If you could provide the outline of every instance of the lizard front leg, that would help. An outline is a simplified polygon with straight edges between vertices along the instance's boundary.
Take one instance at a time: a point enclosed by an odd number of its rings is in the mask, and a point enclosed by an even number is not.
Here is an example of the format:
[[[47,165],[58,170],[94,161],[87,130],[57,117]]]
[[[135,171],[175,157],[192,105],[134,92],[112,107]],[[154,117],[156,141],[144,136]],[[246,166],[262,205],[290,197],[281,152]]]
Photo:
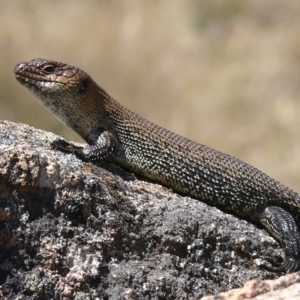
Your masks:
[[[77,146],[62,139],[58,139],[51,144],[52,148],[66,153],[72,153],[81,159],[85,161],[94,162],[102,162],[107,161],[113,158],[116,152],[117,148],[117,140],[111,132],[107,131],[103,131],[99,136],[95,144],[84,147]]]

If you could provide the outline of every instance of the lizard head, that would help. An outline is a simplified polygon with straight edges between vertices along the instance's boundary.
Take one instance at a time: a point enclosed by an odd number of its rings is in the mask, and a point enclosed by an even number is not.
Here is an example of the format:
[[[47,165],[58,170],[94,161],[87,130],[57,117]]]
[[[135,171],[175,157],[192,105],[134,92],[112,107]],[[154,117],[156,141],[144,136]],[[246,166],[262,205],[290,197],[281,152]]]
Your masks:
[[[99,91],[97,91],[98,86],[87,73],[80,69],[66,64],[44,59],[38,58],[27,62],[19,63],[15,68],[15,72],[16,78],[21,84],[27,88],[59,119],[68,126],[79,133],[83,138],[93,129],[93,117],[98,116],[99,123],[99,112],[96,114],[95,110],[101,109],[101,101],[99,101]]]

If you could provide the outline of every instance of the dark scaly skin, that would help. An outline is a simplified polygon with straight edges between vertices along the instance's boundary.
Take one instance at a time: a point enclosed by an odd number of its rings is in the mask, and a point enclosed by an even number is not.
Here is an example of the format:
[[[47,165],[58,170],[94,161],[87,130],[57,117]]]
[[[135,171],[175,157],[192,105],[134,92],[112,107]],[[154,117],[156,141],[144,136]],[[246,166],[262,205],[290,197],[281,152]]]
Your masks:
[[[300,269],[300,240],[299,231],[293,217],[300,216],[300,198],[298,194],[255,168],[233,157],[187,139],[171,132],[148,121],[130,111],[108,95],[104,90],[95,83],[89,75],[80,69],[63,63],[42,59],[35,59],[28,62],[18,64],[15,69],[16,79],[26,87],[59,119],[79,134],[90,145],[84,148],[75,146],[63,140],[56,141],[53,146],[57,149],[68,153],[72,153],[86,161],[100,161],[111,160],[128,169],[169,187],[178,192],[186,194],[212,205],[217,206],[258,223],[262,224],[281,245],[286,255],[285,260],[281,263],[269,258],[273,265],[267,269],[274,271],[292,272]]]

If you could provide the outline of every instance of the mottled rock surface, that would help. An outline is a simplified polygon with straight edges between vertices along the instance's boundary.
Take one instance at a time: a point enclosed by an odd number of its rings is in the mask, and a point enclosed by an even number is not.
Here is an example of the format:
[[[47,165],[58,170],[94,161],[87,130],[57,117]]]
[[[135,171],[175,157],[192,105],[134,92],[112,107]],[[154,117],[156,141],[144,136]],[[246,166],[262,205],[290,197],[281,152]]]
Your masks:
[[[258,268],[261,256],[270,253],[283,254],[279,246],[265,231],[250,223],[191,198],[176,194],[169,189],[136,176],[111,163],[103,166],[82,162],[73,155],[52,150],[50,144],[57,136],[22,124],[0,121],[0,298],[7,299],[199,299],[206,295],[212,295],[242,286],[249,280],[273,279],[280,276]]]

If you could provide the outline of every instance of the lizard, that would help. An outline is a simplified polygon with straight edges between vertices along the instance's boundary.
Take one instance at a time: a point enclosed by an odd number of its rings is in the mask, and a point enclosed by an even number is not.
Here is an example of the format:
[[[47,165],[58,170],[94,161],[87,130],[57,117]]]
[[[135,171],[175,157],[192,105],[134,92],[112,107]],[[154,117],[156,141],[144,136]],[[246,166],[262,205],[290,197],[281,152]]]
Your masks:
[[[85,72],[78,68],[67,64],[49,60],[39,58],[26,62],[19,63],[14,70],[17,81],[27,88],[61,121],[76,132],[87,142],[87,146],[77,146],[60,138],[52,143],[52,149],[74,154],[83,161],[92,162],[100,162],[111,161],[135,173],[146,177],[175,191],[192,197],[235,214],[243,218],[262,225],[280,244],[285,253],[285,258],[280,261],[270,256],[266,259],[271,265],[263,265],[267,270],[288,273],[300,270],[300,234],[295,220],[300,214],[300,197],[297,193],[250,165],[234,157],[193,141],[171,132],[143,118],[125,107],[113,98],[102,88]]]

